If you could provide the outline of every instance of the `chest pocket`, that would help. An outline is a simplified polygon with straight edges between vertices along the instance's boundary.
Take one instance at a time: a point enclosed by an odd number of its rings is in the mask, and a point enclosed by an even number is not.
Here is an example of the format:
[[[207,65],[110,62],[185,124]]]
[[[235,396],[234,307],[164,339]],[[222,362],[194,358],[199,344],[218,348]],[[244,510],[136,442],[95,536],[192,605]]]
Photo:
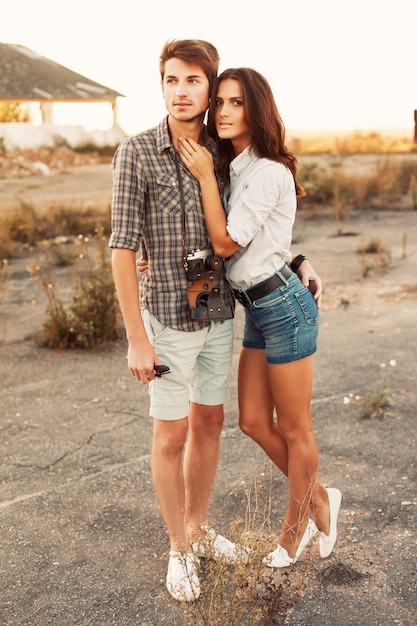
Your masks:
[[[156,181],[158,200],[157,205],[162,212],[172,214],[177,213],[181,211],[181,203],[180,186],[177,178],[175,174],[167,174],[156,177]],[[196,212],[196,201],[195,194],[190,178],[183,176],[182,181],[184,204],[186,212]]]

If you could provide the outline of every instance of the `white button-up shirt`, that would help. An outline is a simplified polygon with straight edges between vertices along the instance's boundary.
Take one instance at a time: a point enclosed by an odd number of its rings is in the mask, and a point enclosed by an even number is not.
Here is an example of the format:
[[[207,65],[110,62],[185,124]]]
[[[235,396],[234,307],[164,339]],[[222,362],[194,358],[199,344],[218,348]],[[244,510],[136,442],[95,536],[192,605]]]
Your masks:
[[[235,289],[247,289],[270,276],[292,258],[290,250],[297,203],[294,179],[290,170],[283,165],[265,158],[258,158],[248,147],[230,163],[230,198],[225,202],[227,217],[227,230],[231,237],[241,248],[226,261],[227,278]]]

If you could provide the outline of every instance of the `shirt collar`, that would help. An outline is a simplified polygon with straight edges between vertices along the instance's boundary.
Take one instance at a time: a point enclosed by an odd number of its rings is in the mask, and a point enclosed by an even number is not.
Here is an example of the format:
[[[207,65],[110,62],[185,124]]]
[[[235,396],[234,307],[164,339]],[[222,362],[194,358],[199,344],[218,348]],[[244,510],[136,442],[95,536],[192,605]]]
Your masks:
[[[156,140],[157,150],[159,154],[162,154],[165,149],[173,150],[170,134],[168,128],[168,114],[159,124],[157,127],[157,138]],[[215,142],[209,135],[206,127],[204,124],[203,129],[203,139],[206,146],[214,155],[216,151]]]
[[[250,163],[256,159],[255,153],[251,149],[248,145],[242,152],[231,161],[230,165],[230,169],[231,173],[233,172],[238,177]]]
[[[159,124],[157,127],[157,133],[156,144],[158,153],[162,154],[165,149],[172,149],[172,145],[170,135],[168,129],[168,116],[166,116]]]

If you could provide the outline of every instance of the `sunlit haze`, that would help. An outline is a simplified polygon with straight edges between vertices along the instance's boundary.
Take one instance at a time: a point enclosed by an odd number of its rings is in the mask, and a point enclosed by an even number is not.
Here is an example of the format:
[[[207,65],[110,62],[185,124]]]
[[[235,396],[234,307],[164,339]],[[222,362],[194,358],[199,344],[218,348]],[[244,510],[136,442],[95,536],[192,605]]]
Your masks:
[[[0,23],[0,42],[23,45],[68,68],[124,94],[118,101],[118,121],[124,131],[131,134],[155,125],[165,113],[160,84],[158,64],[160,51],[165,40],[173,38],[206,38],[218,48],[221,59],[220,70],[233,66],[251,66],[264,74],[272,86],[286,129],[312,131],[394,129],[412,129],[414,125],[413,111],[417,108],[417,82],[415,78],[417,0],[353,0],[346,2],[331,0],[256,0],[213,0],[205,5],[186,0],[179,3],[157,0],[145,4],[127,0],[108,2],[104,0],[73,0],[67,3],[54,0],[23,0],[9,4]],[[54,106],[56,124],[81,124],[88,130],[109,128],[112,123],[111,105],[77,104]]]

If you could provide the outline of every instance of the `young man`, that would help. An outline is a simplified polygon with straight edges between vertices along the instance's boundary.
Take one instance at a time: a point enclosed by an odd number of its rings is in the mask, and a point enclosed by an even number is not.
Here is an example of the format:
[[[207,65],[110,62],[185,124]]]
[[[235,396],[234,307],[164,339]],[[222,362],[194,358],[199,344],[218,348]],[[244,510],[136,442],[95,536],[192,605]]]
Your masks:
[[[114,278],[128,339],[128,367],[137,380],[150,385],[150,413],[154,420],[152,452],[152,472],[158,502],[168,530],[171,548],[167,576],[167,590],[178,600],[193,600],[199,596],[200,588],[196,569],[198,556],[203,556],[204,546],[198,544],[208,533],[213,542],[213,555],[234,561],[236,555],[235,544],[207,529],[209,501],[216,471],[232,355],[233,328],[232,323],[233,297],[222,276],[216,277],[225,320],[191,319],[186,290],[193,281],[188,280],[183,260],[193,251],[209,249],[209,240],[203,217],[198,185],[177,156],[178,136],[190,136],[214,151],[214,143],[208,138],[203,122],[208,105],[210,83],[217,75],[219,59],[217,51],[211,44],[200,40],[169,41],[163,48],[160,60],[162,88],[168,115],[158,126],[122,142],[115,155],[113,165],[112,232],[109,245],[113,249],[112,256]],[[135,256],[141,245],[147,256],[149,269],[142,283],[140,299]],[[154,364],[168,364],[170,373],[160,378],[155,376]]]
[[[168,115],[156,127],[124,140],[117,150],[113,161],[112,230],[109,245],[112,249],[113,274],[128,339],[128,368],[138,381],[150,386],[150,414],[154,419],[151,466],[156,494],[170,539],[170,554],[166,582],[168,590],[176,600],[191,601],[199,597],[200,587],[197,570],[198,557],[209,556],[235,562],[238,557],[245,558],[245,551],[208,527],[208,509],[218,461],[221,431],[224,419],[223,405],[228,396],[228,381],[232,360],[234,299],[222,273],[221,260],[213,256],[205,224],[198,183],[178,157],[178,137],[191,138],[204,145],[215,155],[215,144],[208,136],[203,120],[208,107],[210,86],[218,71],[219,57],[215,46],[201,40],[176,40],[165,43],[160,58],[161,83]],[[135,256],[140,248],[148,260],[148,269],[139,289]],[[303,266],[304,276],[316,283],[316,302],[321,291],[321,281],[306,261]],[[171,373],[159,377],[155,365],[168,364]]]

